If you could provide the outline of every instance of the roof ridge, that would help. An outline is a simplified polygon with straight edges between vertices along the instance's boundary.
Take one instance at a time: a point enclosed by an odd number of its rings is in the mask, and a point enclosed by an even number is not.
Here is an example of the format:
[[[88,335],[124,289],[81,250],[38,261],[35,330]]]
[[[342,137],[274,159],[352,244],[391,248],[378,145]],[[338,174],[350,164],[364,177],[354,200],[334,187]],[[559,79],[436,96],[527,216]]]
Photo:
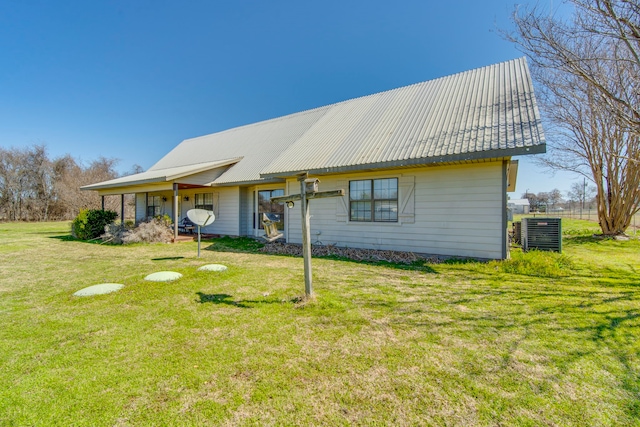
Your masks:
[[[222,134],[253,126],[261,125],[281,120],[292,118],[300,115],[307,114],[323,109],[330,109],[336,106],[353,101],[364,99],[370,97],[382,95],[394,91],[398,91],[429,83],[433,83],[441,80],[448,79],[475,72],[479,70],[497,67],[501,66],[505,64],[526,61],[526,57],[523,56],[518,58],[478,67],[468,70],[442,76],[427,80],[406,85],[356,97],[316,107],[309,108],[304,110],[267,119],[230,128],[200,136],[184,139],[187,140],[196,140],[208,137],[215,134]]]

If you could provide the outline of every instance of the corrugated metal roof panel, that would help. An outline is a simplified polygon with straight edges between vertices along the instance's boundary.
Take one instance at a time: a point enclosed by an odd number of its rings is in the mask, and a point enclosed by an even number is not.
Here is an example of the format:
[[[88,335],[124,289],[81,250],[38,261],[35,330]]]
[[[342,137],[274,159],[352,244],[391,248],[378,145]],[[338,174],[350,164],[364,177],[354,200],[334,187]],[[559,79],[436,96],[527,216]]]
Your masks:
[[[335,104],[278,158],[262,171],[263,176],[272,176],[304,170],[337,170],[344,168],[410,160],[414,164],[420,159],[437,158],[469,154],[473,157],[482,157],[485,152],[495,157],[495,150],[509,150],[544,145],[541,126],[525,59],[523,58],[414,85]]]
[[[125,186],[139,185],[158,182],[166,182],[212,169],[224,167],[239,162],[242,158],[233,158],[180,166],[153,169],[140,173],[81,187],[84,190],[95,190],[120,187]]]
[[[214,184],[225,184],[237,182],[257,181],[261,180],[260,173],[268,164],[280,155],[303,134],[307,131],[309,127],[325,114],[329,107],[322,107],[316,109],[240,127],[200,137],[185,140],[155,164],[150,170],[169,167],[173,167],[198,161],[212,161],[216,159],[232,157],[243,157],[240,162],[217,178]]]

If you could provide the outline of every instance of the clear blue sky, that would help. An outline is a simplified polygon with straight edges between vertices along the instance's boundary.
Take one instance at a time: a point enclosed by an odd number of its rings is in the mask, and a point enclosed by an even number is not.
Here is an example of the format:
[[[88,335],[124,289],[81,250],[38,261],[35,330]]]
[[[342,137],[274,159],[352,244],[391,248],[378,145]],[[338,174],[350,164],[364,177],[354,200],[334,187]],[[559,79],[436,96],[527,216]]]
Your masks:
[[[501,38],[496,29],[510,28],[510,16],[515,6],[514,0],[458,1],[319,1],[180,1],[158,0],[76,1],[0,0],[0,146],[7,148],[44,144],[53,158],[68,153],[86,163],[100,156],[119,158],[118,170],[125,173],[136,163],[147,169],[184,139],[419,82],[523,56],[511,44]],[[524,191],[568,190],[574,175],[558,175],[554,179],[540,172],[528,159],[522,158],[515,199]]]

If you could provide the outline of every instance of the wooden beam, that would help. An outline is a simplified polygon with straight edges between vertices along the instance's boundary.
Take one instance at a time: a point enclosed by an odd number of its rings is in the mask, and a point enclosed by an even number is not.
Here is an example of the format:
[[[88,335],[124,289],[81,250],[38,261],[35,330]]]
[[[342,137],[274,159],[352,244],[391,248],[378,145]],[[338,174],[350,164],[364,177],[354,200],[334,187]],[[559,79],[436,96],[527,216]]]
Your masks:
[[[307,173],[300,175],[298,179],[300,183],[300,195],[302,222],[302,240],[304,265],[305,287],[305,294],[307,298],[312,297],[313,293],[312,278],[311,255],[310,219],[309,203],[307,199],[305,178],[307,178]]]
[[[310,217],[309,200],[342,196],[346,195],[344,189],[325,191],[317,191],[307,192],[307,187],[308,173],[297,174],[297,178],[300,183],[300,194],[280,196],[271,198],[271,202],[278,203],[284,203],[296,201],[301,201],[301,217],[302,239],[304,266],[305,288],[305,298],[311,298],[313,294],[311,256]],[[319,182],[315,179],[315,183]],[[311,188],[318,188],[313,186]]]
[[[322,191],[311,193],[305,193],[305,197],[307,200],[312,199],[317,199],[333,197],[342,196],[346,195],[344,189],[335,190]],[[270,200],[275,203],[285,203],[291,201],[300,201],[302,198],[301,194],[292,194],[294,195],[289,195],[273,197]]]

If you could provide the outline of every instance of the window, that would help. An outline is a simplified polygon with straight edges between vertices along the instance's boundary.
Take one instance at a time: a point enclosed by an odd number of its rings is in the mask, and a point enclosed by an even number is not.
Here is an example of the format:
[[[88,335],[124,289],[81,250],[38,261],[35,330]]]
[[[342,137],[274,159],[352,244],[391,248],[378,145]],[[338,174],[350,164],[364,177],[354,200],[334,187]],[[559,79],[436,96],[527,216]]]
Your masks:
[[[398,218],[398,178],[387,178],[385,179],[364,180],[350,181],[349,183],[350,221],[375,222],[397,222]]]
[[[282,230],[284,226],[284,204],[274,203],[271,202],[271,197],[284,196],[284,190],[265,190],[261,191],[258,191],[258,221],[259,229],[263,229],[262,218],[262,213],[268,213],[276,215],[280,220],[275,224],[279,230]]]
[[[161,196],[148,196],[147,199],[147,216],[149,217],[153,217],[157,216],[161,214]]]
[[[202,209],[206,210],[213,211],[213,193],[195,193],[195,203],[194,205],[196,209]]]

